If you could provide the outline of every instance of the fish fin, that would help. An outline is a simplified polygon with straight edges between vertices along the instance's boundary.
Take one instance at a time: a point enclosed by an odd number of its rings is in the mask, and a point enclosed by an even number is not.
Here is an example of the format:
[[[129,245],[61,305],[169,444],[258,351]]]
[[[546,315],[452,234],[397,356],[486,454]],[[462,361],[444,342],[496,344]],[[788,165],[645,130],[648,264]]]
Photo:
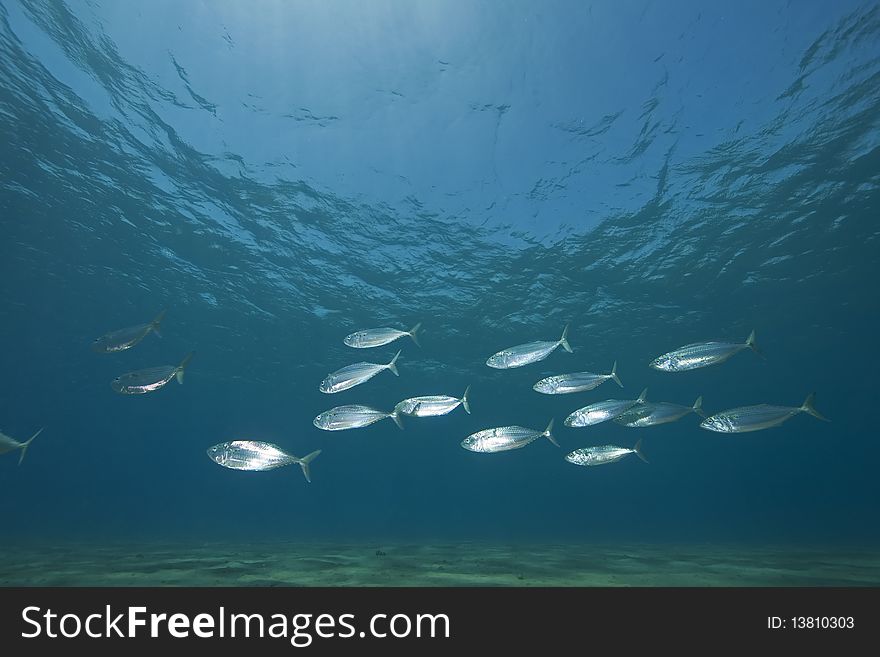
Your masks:
[[[464,409],[468,414],[472,414],[471,413],[468,397],[468,393],[470,389],[470,385],[467,386],[461,399],[461,402]]]
[[[401,430],[405,428],[404,427],[400,415],[396,407],[388,416],[389,417],[394,420],[394,421]]]
[[[755,339],[755,330],[752,330],[745,344],[753,351],[763,359],[766,360],[766,357],[762,350],[757,346]]]
[[[179,384],[183,384],[184,380],[184,372],[185,368],[196,352],[194,351],[188,354],[179,365],[175,374],[175,376]]]
[[[642,403],[646,401],[647,388],[645,388],[638,397],[637,402]]]
[[[649,462],[641,451],[642,441],[640,438],[636,443],[634,447],[634,452],[640,459],[646,463],[650,463]]]
[[[307,455],[297,460],[301,467],[303,474],[307,481],[307,482],[311,483],[310,474],[310,470],[309,466],[310,462],[316,458],[320,454],[322,450],[319,449],[314,451]]]
[[[399,350],[391,361],[387,366],[388,370],[389,368],[395,376],[399,376],[399,373],[395,364],[399,357],[402,350]]]
[[[704,418],[707,417],[705,413],[702,409],[702,396],[698,396],[692,407],[693,412]]]
[[[36,432],[33,436],[22,444],[20,457],[17,465],[21,465],[28,447],[33,440],[45,429],[42,428]]]
[[[561,337],[559,342],[568,353],[573,353],[573,350],[568,342],[567,338],[569,327],[568,323],[564,329]]]
[[[803,404],[799,410],[810,414],[818,419],[823,421],[830,422],[830,420],[817,411],[813,405],[815,398],[815,392],[809,394]]]
[[[624,388],[620,380],[617,375],[617,362],[615,361],[612,368],[610,375],[613,381],[618,384],[622,388]]]
[[[554,418],[551,419],[545,430],[542,435],[543,435],[549,439],[551,443],[557,447],[561,447],[553,436],[551,432],[554,424]]]
[[[151,322],[151,330],[155,333],[157,337],[161,338],[162,336],[159,330],[159,326],[164,317],[167,311],[163,309]]]
[[[408,334],[417,346],[422,347],[417,337],[417,333],[420,329],[423,323],[419,322],[408,331]]]

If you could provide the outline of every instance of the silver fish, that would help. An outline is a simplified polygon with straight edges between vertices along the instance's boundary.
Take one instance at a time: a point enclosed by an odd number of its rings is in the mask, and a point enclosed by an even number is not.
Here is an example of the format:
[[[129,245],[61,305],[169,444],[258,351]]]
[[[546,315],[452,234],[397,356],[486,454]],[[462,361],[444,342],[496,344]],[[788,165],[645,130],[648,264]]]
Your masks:
[[[445,415],[461,405],[467,413],[471,413],[468,397],[467,397],[470,387],[468,385],[461,399],[445,395],[437,396],[422,396],[405,399],[395,406],[395,410],[405,415],[421,417]]]
[[[603,445],[578,449],[571,452],[565,456],[565,460],[576,465],[585,466],[594,466],[616,462],[629,454],[635,454],[646,463],[648,462],[641,450],[641,440],[639,440],[632,449],[611,445]]]
[[[178,366],[164,366],[149,368],[127,373],[116,377],[111,383],[112,389],[121,394],[133,395],[151,392],[160,389],[175,377],[180,385],[184,382],[184,371],[195,352],[190,352]]]
[[[741,351],[751,349],[760,355],[761,353],[755,343],[755,331],[753,330],[745,343],[735,343],[714,341],[710,342],[689,344],[662,355],[653,360],[649,365],[655,369],[670,372],[676,372],[690,370],[722,363]]]
[[[356,348],[370,348],[387,344],[396,340],[404,336],[409,336],[417,346],[421,346],[417,338],[417,333],[421,326],[421,321],[408,331],[402,331],[391,328],[380,328],[364,330],[353,333],[345,337],[343,341],[346,345]]]
[[[388,364],[378,364],[363,362],[353,364],[342,368],[328,375],[319,386],[319,390],[324,393],[331,394],[345,390],[364,383],[384,370],[389,370],[396,376],[400,376],[395,364],[401,352],[400,350]]]
[[[646,388],[636,400],[606,400],[585,406],[571,413],[564,421],[565,426],[574,427],[583,427],[596,424],[613,419],[627,411],[634,406],[645,402],[647,390]]]
[[[666,402],[650,403],[644,403],[631,408],[615,418],[613,422],[629,427],[645,427],[658,425],[676,421],[691,413],[695,413],[705,418],[705,414],[702,410],[702,397],[700,396],[691,407]]]
[[[30,444],[43,430],[43,427],[25,442],[20,442],[9,436],[1,432],[0,433],[0,454],[3,454],[17,450],[21,450],[20,457],[18,463],[19,466],[24,458],[27,450]]]
[[[616,360],[609,374],[596,374],[589,372],[583,372],[551,376],[538,381],[532,388],[538,392],[546,394],[565,394],[591,390],[597,387],[609,379],[615,381],[619,386],[623,387],[616,373]]]
[[[396,409],[389,413],[370,407],[361,405],[343,405],[325,411],[314,418],[313,423],[317,428],[330,431],[342,430],[365,427],[385,418],[391,418],[403,430],[403,425]]]
[[[724,411],[707,418],[700,424],[701,428],[724,433],[738,433],[755,431],[778,426],[795,415],[805,412],[823,421],[830,421],[818,412],[814,407],[815,393],[810,393],[801,407],[794,407],[776,406],[764,404],[736,408]]]
[[[287,452],[275,445],[267,442],[246,440],[238,440],[218,444],[208,448],[207,453],[210,458],[219,465],[232,469],[250,471],[266,471],[296,463],[300,465],[307,482],[311,482],[309,465],[322,451],[316,450],[301,458]]]
[[[487,359],[486,364],[490,367],[498,369],[507,369],[519,367],[543,360],[548,357],[560,344],[568,353],[573,353],[567,340],[568,326],[567,324],[559,341],[538,341],[520,345],[505,349],[493,355]]]
[[[472,434],[461,442],[462,447],[471,451],[482,453],[491,453],[510,450],[524,447],[540,437],[547,437],[555,446],[560,447],[552,435],[553,419],[543,432],[538,430],[517,426],[509,426],[486,429]]]
[[[166,313],[164,309],[149,323],[109,332],[94,340],[91,348],[98,353],[111,353],[125,350],[134,346],[147,336],[151,331],[160,337],[159,326]]]

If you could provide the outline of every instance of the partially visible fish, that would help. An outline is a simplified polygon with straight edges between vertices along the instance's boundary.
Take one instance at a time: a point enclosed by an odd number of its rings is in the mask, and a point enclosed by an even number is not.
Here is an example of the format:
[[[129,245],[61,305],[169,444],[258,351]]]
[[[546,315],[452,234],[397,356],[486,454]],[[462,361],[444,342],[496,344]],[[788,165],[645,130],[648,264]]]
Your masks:
[[[300,465],[304,476],[311,483],[309,463],[320,454],[322,450],[316,450],[301,458],[287,452],[275,445],[267,442],[246,440],[237,440],[218,444],[208,448],[207,453],[210,458],[219,465],[232,469],[250,471],[265,471],[296,463]]]
[[[564,421],[565,426],[574,427],[583,427],[596,424],[613,419],[637,405],[646,402],[647,387],[636,400],[607,400],[588,405],[571,413]]]
[[[21,450],[18,465],[21,465],[29,445],[43,430],[43,427],[25,442],[20,442],[13,438],[1,432],[0,433],[0,454],[3,454],[17,450]]]
[[[486,429],[472,434],[461,442],[462,447],[471,451],[483,453],[491,453],[510,450],[524,447],[540,437],[547,437],[555,446],[560,447],[552,435],[553,420],[552,418],[546,429],[542,431],[518,426],[509,426]]]
[[[670,372],[676,372],[690,370],[722,363],[741,351],[751,349],[760,355],[761,353],[755,343],[755,331],[753,330],[745,343],[735,343],[714,341],[702,343],[689,344],[662,355],[653,360],[649,365],[655,369]]]
[[[387,364],[378,364],[363,362],[353,364],[342,368],[328,375],[319,386],[319,390],[324,393],[331,394],[345,390],[364,383],[384,370],[389,370],[396,376],[400,376],[395,364],[401,352],[399,350],[392,360]]]
[[[498,369],[507,369],[519,367],[543,360],[548,357],[560,344],[568,353],[573,353],[567,340],[568,326],[567,324],[559,341],[538,341],[520,345],[505,349],[493,355],[487,359],[486,364],[490,367]]]
[[[790,418],[802,412],[806,412],[820,420],[828,422],[829,420],[818,412],[814,407],[815,393],[810,393],[801,407],[788,407],[763,404],[736,408],[723,411],[705,419],[700,425],[701,428],[724,433],[738,433],[755,431],[778,426]]]
[[[471,413],[468,397],[470,386],[468,386],[461,399],[449,396],[422,396],[405,399],[395,406],[395,410],[405,415],[421,417],[445,415],[461,405],[467,413]]]
[[[380,328],[364,330],[353,333],[345,337],[343,341],[346,345],[356,348],[370,348],[384,345],[394,341],[404,336],[409,336],[417,346],[421,346],[417,338],[417,333],[421,327],[421,321],[408,331],[402,331],[392,328]]]
[[[178,366],[164,366],[149,368],[127,373],[116,377],[111,383],[112,389],[118,393],[130,395],[147,393],[160,389],[175,377],[179,384],[183,384],[185,369],[195,352],[190,352]]]
[[[583,372],[551,376],[538,381],[532,388],[538,392],[546,394],[565,394],[591,390],[597,387],[609,379],[623,387],[616,373],[616,360],[609,374],[596,374],[589,372]]]
[[[160,338],[159,326],[167,311],[162,310],[151,322],[110,332],[94,340],[91,348],[98,353],[111,353],[126,350],[136,345],[152,331]]]
[[[330,431],[342,430],[365,427],[385,418],[391,418],[403,430],[403,425],[396,409],[389,413],[370,407],[362,405],[343,405],[325,411],[314,418],[313,423],[317,428]]]
[[[665,402],[651,403],[647,402],[633,407],[615,418],[613,422],[629,427],[645,427],[663,424],[678,420],[692,412],[705,418],[705,414],[702,410],[702,397],[700,396],[691,407]]]
[[[605,445],[583,448],[575,450],[565,456],[565,460],[576,465],[585,466],[594,466],[616,462],[629,454],[635,454],[646,463],[648,462],[641,450],[641,440],[639,440],[632,449],[611,445]]]

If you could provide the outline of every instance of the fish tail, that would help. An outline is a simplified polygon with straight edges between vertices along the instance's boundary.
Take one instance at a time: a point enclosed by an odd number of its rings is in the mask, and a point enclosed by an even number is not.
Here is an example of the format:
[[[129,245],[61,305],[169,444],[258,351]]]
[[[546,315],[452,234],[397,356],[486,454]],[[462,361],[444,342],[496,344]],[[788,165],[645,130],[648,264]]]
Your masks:
[[[152,331],[156,336],[161,338],[162,336],[159,330],[159,326],[164,317],[167,311],[164,308],[152,321],[150,325]]]
[[[636,402],[642,403],[646,401],[647,390],[647,386],[641,393],[638,398]]]
[[[650,463],[646,458],[641,450],[642,443],[642,439],[639,439],[636,443],[634,447],[634,452],[640,459],[646,463]]]
[[[387,366],[388,370],[389,368],[395,376],[399,376],[398,370],[395,364],[401,354],[401,350],[399,350],[394,357]]]
[[[758,355],[762,358],[766,360],[766,357],[761,349],[757,345],[755,339],[755,330],[752,330],[745,344],[751,349]]]
[[[188,354],[179,365],[175,374],[175,376],[179,384],[183,384],[184,380],[184,374],[185,368],[196,352],[194,351]]]
[[[395,409],[390,413],[388,415],[397,425],[401,430],[405,428],[404,427],[398,410],[396,406]]]
[[[468,385],[465,390],[461,400],[462,405],[465,411],[469,414],[471,414],[471,412],[468,397],[468,393],[470,389],[470,385]]]
[[[559,443],[556,440],[553,436],[551,432],[554,424],[554,420],[552,417],[545,430],[542,435],[548,438],[552,444],[556,446],[556,447],[560,447]]]
[[[36,432],[33,436],[22,444],[20,457],[17,465],[21,465],[26,453],[27,449],[30,444],[45,428],[42,428]]]
[[[705,413],[702,409],[702,396],[698,396],[692,407],[693,412],[704,418],[707,417]]]
[[[568,323],[564,329],[561,337],[559,341],[563,348],[570,353],[574,353],[567,339],[569,327]]]
[[[297,460],[302,470],[303,474],[307,481],[307,482],[311,483],[310,474],[310,470],[309,466],[310,462],[316,458],[321,452],[320,448],[319,450],[314,451],[307,455]]]
[[[807,397],[803,404],[800,408],[800,411],[806,412],[820,420],[830,422],[830,420],[817,411],[813,405],[815,400],[815,393],[811,392]]]
[[[622,388],[624,388],[620,380],[617,375],[617,362],[615,361],[612,368],[610,375],[613,381],[618,384]]]
[[[408,334],[417,346],[422,347],[417,337],[417,333],[420,329],[423,323],[419,322],[408,331]]]

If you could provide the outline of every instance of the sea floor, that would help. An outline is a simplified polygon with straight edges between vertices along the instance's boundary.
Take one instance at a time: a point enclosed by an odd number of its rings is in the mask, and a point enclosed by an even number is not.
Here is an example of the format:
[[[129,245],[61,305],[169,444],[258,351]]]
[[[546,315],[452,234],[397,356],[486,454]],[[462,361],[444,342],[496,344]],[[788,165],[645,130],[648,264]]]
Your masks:
[[[507,546],[483,544],[385,545],[274,543],[247,545],[213,544],[127,544],[95,546],[82,544],[46,547],[20,546],[6,552],[0,566],[0,586],[518,586],[674,586],[880,586],[880,551],[864,549],[759,548],[709,545],[691,546],[647,546],[521,545]]]

